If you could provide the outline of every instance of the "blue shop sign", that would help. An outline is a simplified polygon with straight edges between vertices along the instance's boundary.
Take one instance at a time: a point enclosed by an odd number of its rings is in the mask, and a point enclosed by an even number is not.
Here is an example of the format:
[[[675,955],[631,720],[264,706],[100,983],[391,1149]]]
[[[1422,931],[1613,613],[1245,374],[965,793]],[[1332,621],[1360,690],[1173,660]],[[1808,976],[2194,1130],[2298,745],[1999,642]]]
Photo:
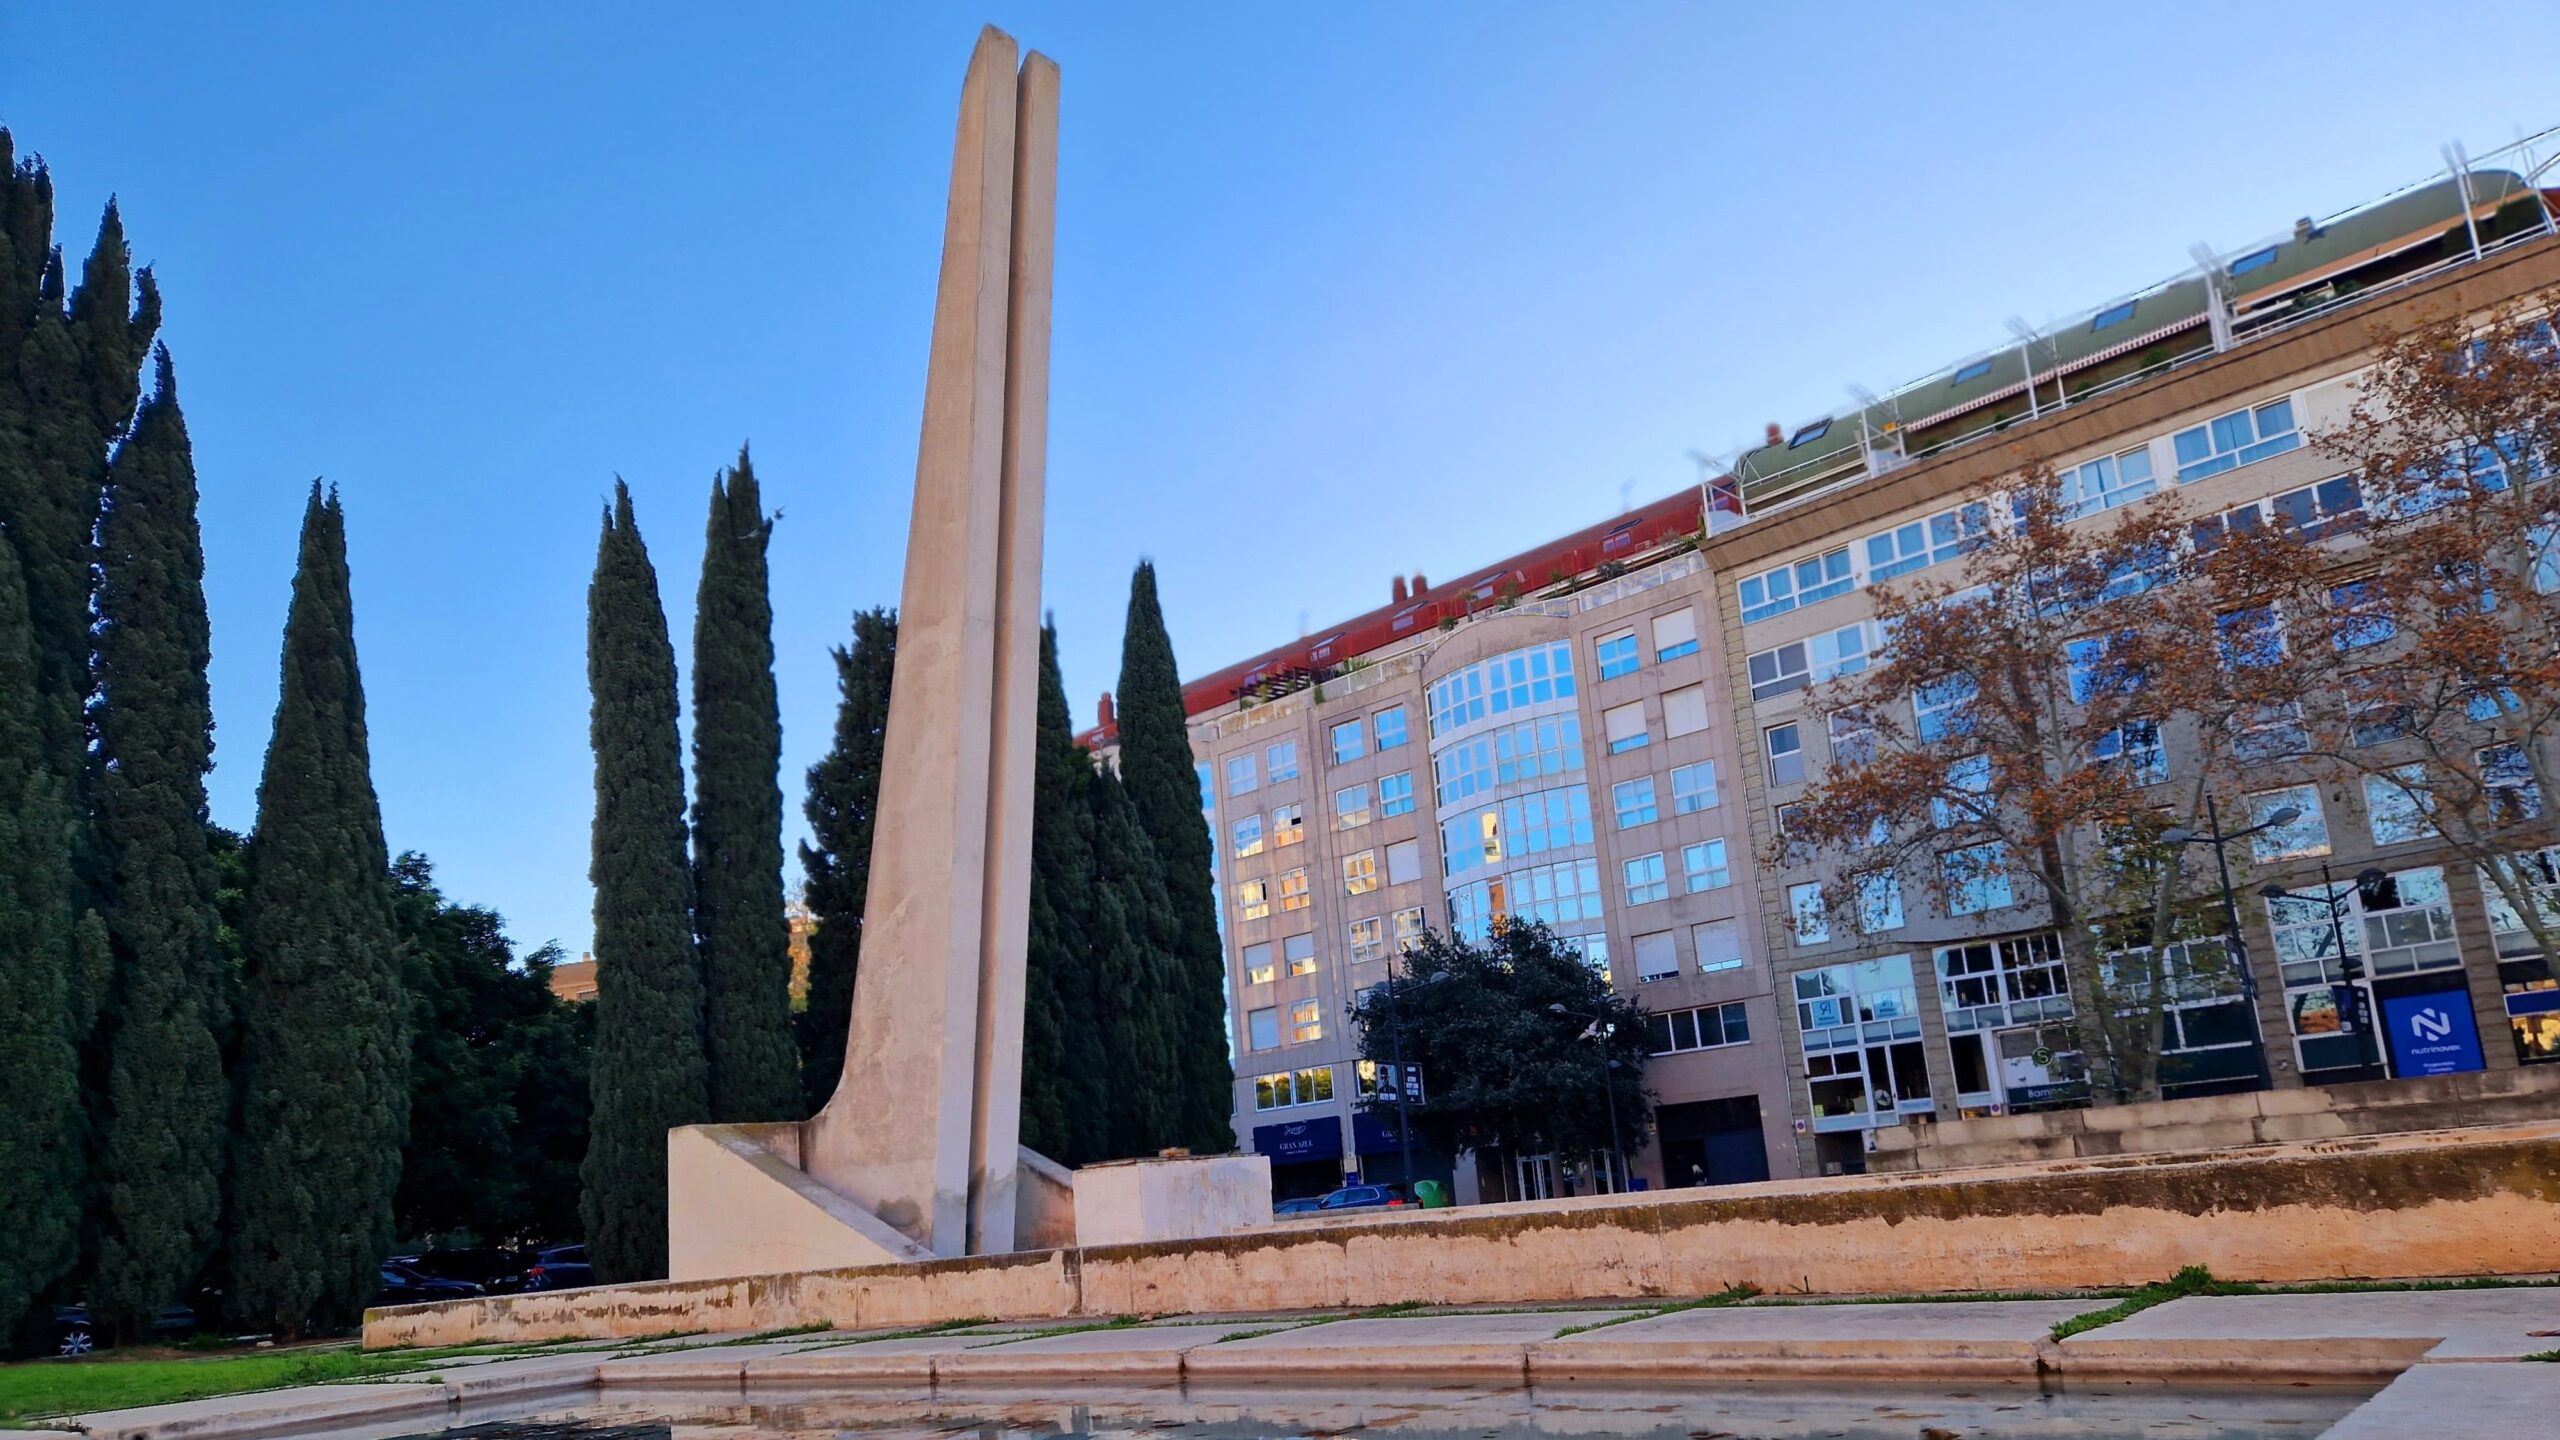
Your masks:
[[[2385,999],[2382,1006],[2396,1073],[2405,1076],[2441,1075],[2484,1070],[2485,1064],[2467,991],[2455,990]]]
[[[1362,1155],[1381,1154],[1399,1151],[1402,1147],[1393,1109],[1357,1110],[1353,1116],[1353,1136],[1355,1153]]]
[[[1253,1129],[1254,1150],[1277,1164],[1339,1158],[1343,1153],[1341,1124],[1338,1116],[1324,1116],[1305,1120],[1258,1126]]]

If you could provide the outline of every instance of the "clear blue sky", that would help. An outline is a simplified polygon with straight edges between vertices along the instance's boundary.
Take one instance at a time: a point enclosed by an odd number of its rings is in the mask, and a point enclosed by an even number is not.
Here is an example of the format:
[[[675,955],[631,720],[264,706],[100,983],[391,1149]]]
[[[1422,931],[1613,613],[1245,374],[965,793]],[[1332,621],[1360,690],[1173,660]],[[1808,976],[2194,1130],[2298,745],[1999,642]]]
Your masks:
[[[2199,239],[2226,249],[2424,174],[2449,138],[2483,151],[2560,118],[2560,101],[2522,76],[2560,51],[2560,5],[1886,5],[934,5],[21,3],[0,6],[0,122],[53,164],[68,244],[84,251],[105,195],[119,193],[139,257],[158,267],[203,487],[219,725],[215,815],[245,829],[269,727],[299,504],[314,475],[345,492],[376,765],[392,846],[429,852],[451,894],[501,908],[521,942],[589,937],[583,603],[600,505],[616,473],[631,481],[683,653],[709,477],[748,438],[780,523],[772,550],[789,807],[832,724],[831,645],[856,607],[896,601],[957,82],[978,25],[992,19],[1064,66],[1047,587],[1078,718],[1113,680],[1129,567],[1156,559],[1179,657],[1198,674],[1385,599],[1392,573],[1452,574],[1689,482],[1688,447],[1717,451],[1997,342],[2009,315],[2042,321],[2170,273]]]

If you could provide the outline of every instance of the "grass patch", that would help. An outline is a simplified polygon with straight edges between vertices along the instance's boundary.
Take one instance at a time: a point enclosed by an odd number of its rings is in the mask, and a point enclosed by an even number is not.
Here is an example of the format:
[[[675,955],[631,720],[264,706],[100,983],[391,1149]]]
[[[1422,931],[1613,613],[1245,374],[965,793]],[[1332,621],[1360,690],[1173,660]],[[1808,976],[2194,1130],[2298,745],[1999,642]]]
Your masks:
[[[1357,1319],[1375,1319],[1396,1318],[1413,1315],[1426,1309],[1425,1301],[1407,1300],[1356,1311],[1348,1318]]]
[[[2560,1363],[2560,1349],[2545,1351],[2527,1354],[2519,1357],[2526,1362]]]
[[[2183,1268],[2168,1280],[2138,1287],[2113,1305],[2066,1319],[2052,1326],[2051,1337],[2058,1341],[2077,1334],[2115,1323],[2141,1311],[2177,1299],[2205,1295],[2242,1295],[2264,1293],[2259,1287],[2248,1283],[2216,1280],[2204,1266],[2194,1265]]]
[[[1762,1295],[1758,1286],[1741,1281],[1713,1294],[1658,1307],[1637,1309],[1601,1321],[1565,1327],[1553,1337],[1558,1339],[1607,1327],[1703,1308],[1718,1308],[1739,1305]]]
[[[2114,1299],[2134,1293],[2122,1287],[2097,1287],[2083,1290],[2057,1291],[1920,1292],[1911,1294],[1858,1296],[1788,1293],[1763,1297],[1754,1303],[1762,1307],[1919,1304],[1926,1303],[1997,1303],[2031,1301]]]
[[[778,1328],[717,1342],[707,1348],[758,1344],[813,1334],[829,1332],[835,1328],[830,1322],[815,1322],[798,1326]]]
[[[1100,1321],[1071,1323],[1028,1331],[1002,1334],[990,1337],[988,1346],[974,1348],[987,1348],[1062,1335],[1135,1328],[1147,1323],[1145,1317],[1125,1316]]]
[[[269,1351],[207,1359],[118,1359],[113,1357],[43,1360],[0,1366],[0,1425],[21,1426],[78,1415],[312,1384],[388,1378],[416,1372],[454,1354],[455,1350],[370,1353],[335,1346],[323,1349]]]

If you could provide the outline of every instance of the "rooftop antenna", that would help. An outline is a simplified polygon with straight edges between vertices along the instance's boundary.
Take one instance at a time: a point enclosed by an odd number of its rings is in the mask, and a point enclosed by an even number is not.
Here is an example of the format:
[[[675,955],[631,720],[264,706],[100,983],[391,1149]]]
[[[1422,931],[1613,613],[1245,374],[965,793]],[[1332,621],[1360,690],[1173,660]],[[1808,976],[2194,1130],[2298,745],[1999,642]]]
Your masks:
[[[2471,186],[2471,166],[2467,155],[2459,140],[2446,142],[2441,152],[2453,175],[2462,204],[2465,223],[2472,259],[2480,259],[2482,252],[2475,211],[2475,199]]]
[[[2208,296],[2208,322],[2213,348],[2217,353],[2228,350],[2233,344],[2233,319],[2226,287],[2227,280],[2218,253],[2209,243],[2200,240],[2189,247],[2189,253],[2206,285]]]
[[[2018,340],[2027,395],[2030,402],[2030,418],[2040,418],[2041,408],[2033,348],[2038,336],[2036,330],[2019,317],[2013,315],[2004,322]]]

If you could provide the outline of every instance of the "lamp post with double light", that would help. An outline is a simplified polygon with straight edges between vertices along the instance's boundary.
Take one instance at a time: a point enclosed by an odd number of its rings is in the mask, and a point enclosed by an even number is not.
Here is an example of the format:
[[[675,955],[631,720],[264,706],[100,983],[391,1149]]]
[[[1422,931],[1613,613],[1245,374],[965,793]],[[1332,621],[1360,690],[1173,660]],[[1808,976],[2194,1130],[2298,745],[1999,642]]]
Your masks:
[[[2244,939],[2225,850],[2228,843],[2287,826],[2302,818],[2299,806],[2279,806],[2262,821],[2244,829],[2225,831],[2221,828],[2215,799],[2209,794],[2205,798],[2208,828],[2200,832],[2187,827],[2169,827],[2158,837],[2166,843],[2210,845],[2215,855],[2224,917],[2226,947],[2238,971],[2253,1038],[2254,1082],[2259,1091],[2273,1087],[2260,1013],[2257,981]]]
[[[2327,912],[2343,990],[2347,1001],[2347,1020],[2356,1038],[2359,1078],[2379,1070],[2387,1077],[2387,1066],[2375,1039],[2374,1008],[2366,989],[2366,972],[2360,946],[2351,953],[2342,921],[2352,893],[2342,894],[2326,860],[2319,865],[2324,887],[2318,897],[2304,895],[2271,881],[2259,891],[2265,899],[2320,903]],[[2390,878],[2379,867],[2369,867],[2358,873],[2353,882],[2358,891],[2370,890]]]
[[[1623,1190],[1631,1184],[1614,1099],[1614,1071],[1619,1065],[1611,1051],[1611,1041],[1616,1025],[1599,1014],[1585,1014],[1570,1009],[1560,1001],[1548,1006],[1550,1014],[1585,1021],[1588,1027],[1580,1038],[1591,1038],[1598,1044],[1603,1062],[1601,1076],[1612,1140],[1612,1153],[1616,1168],[1612,1183],[1612,1190]]]

